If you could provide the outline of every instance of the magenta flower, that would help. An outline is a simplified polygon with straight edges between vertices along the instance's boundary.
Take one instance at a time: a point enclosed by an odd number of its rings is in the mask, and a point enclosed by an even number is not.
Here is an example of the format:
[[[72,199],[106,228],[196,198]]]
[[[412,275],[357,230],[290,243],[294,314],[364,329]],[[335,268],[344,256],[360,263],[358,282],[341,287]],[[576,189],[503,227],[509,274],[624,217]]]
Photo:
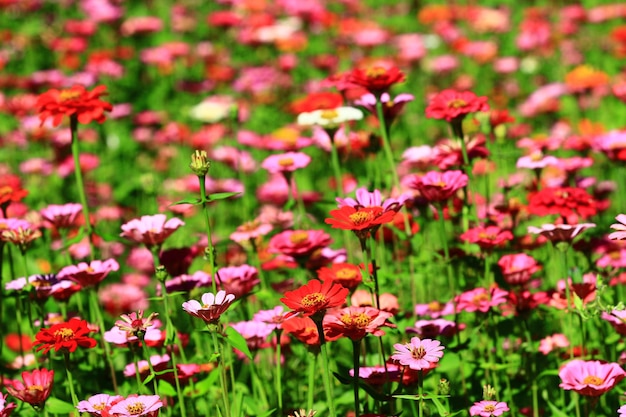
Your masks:
[[[496,416],[500,416],[505,412],[510,410],[507,403],[494,401],[482,400],[484,401],[476,402],[470,409],[470,415],[473,416],[487,417]]]
[[[298,169],[306,167],[311,161],[311,157],[306,154],[299,152],[287,152],[287,153],[276,155],[272,155],[268,157],[262,162],[261,166],[271,173],[283,173],[292,172]]]
[[[626,214],[620,214],[616,216],[616,219],[619,223],[614,224],[610,226],[613,229],[617,231],[609,234],[608,238],[612,240],[626,240]]]
[[[40,211],[41,217],[57,229],[65,228],[69,228],[75,225],[75,222],[78,215],[82,210],[82,205],[77,203],[70,203],[62,205],[50,205]]]
[[[5,381],[7,391],[14,397],[35,407],[42,407],[49,396],[51,391],[54,379],[54,371],[51,370],[45,369],[36,369],[31,372],[26,371],[22,373],[22,378],[23,382],[18,380],[11,380]]]
[[[566,390],[573,390],[582,395],[589,396],[599,396],[610,390],[626,376],[626,372],[616,363],[603,363],[599,361],[594,361],[572,360],[560,369],[559,374],[562,382],[559,386]]]
[[[230,324],[237,332],[243,336],[250,350],[258,350],[264,346],[267,338],[273,331],[275,327],[260,321],[243,321]]]
[[[240,298],[251,292],[254,287],[260,283],[258,272],[257,268],[244,264],[243,265],[220,268],[216,274],[218,286],[229,294],[233,294],[236,298]]]
[[[140,311],[121,315],[121,320],[115,321],[115,326],[133,336],[140,336],[142,339],[150,327],[154,326],[153,322],[159,314],[155,312],[151,313],[147,318],[142,317],[144,313],[141,309]]]
[[[493,225],[486,226],[478,226],[470,229],[459,236],[461,240],[477,244],[482,250],[490,250],[496,247],[501,247],[506,245],[506,243],[513,239],[513,234],[508,230],[504,230],[497,226]]]
[[[460,311],[472,312],[479,311],[485,313],[489,311],[489,309],[496,306],[507,302],[508,292],[495,287],[488,289],[480,287],[463,293],[457,297],[457,310]]]
[[[119,417],[139,417],[143,416],[150,417],[155,417],[158,415],[158,411],[163,405],[163,404],[158,395],[141,395],[137,396],[130,396],[112,406],[109,411],[109,415],[115,415]]]
[[[101,412],[113,402],[124,398],[118,395],[113,396],[106,394],[96,394],[85,400],[79,402],[76,407],[78,411],[82,413],[86,412],[95,417],[100,417],[102,416]]]
[[[388,198],[383,201],[379,190],[375,190],[372,192],[368,191],[364,186],[356,190],[356,200],[352,198],[336,198],[339,208],[346,206],[352,207],[358,210],[362,208],[371,207],[382,207],[384,211],[392,210],[396,212],[400,210],[403,205],[410,197],[403,195],[398,198]]]
[[[17,406],[15,403],[9,403],[6,401],[7,395],[5,394],[0,394],[0,417],[9,417],[13,411]]]
[[[516,164],[516,168],[537,169],[542,169],[548,166],[557,166],[559,161],[556,157],[548,155],[549,156],[544,156],[541,151],[537,150],[528,155],[519,158]]]
[[[72,265],[62,268],[56,276],[60,279],[65,279],[70,280],[79,284],[83,287],[87,287],[94,286],[100,283],[110,272],[119,270],[119,263],[113,259],[109,259],[104,261],[96,260],[89,263],[82,262],[77,265]]]
[[[440,202],[448,200],[459,190],[467,185],[468,181],[468,176],[461,171],[457,170],[443,172],[431,171],[420,177],[415,177],[409,186],[419,191],[425,199],[431,202]]]
[[[230,234],[230,239],[236,242],[244,243],[256,238],[267,235],[268,233],[272,231],[273,227],[271,224],[262,222],[258,219],[243,224],[237,227],[236,231]]]
[[[401,365],[405,365],[414,370],[427,370],[432,368],[442,357],[444,348],[439,341],[430,339],[424,339],[422,340],[418,337],[413,337],[409,343],[405,344],[394,344],[395,351],[391,358],[398,361]]]
[[[272,237],[269,242],[268,248],[269,252],[282,254],[297,259],[306,258],[310,256],[315,252],[328,246],[332,241],[331,237],[325,232],[321,230],[286,230]]]
[[[626,310],[619,310],[615,309],[610,312],[603,312],[601,316],[602,319],[608,321],[611,326],[621,335],[626,336]]]
[[[142,216],[140,219],[134,219],[121,226],[123,232],[119,235],[137,243],[143,243],[149,248],[162,245],[167,238],[179,228],[186,223],[177,218],[166,220],[166,215],[162,214],[151,215]]]
[[[226,291],[221,290],[215,295],[212,293],[204,293],[201,298],[202,303],[195,300],[188,301],[182,304],[183,309],[188,313],[195,317],[203,319],[208,324],[216,324],[219,320],[221,315],[225,312],[235,299],[234,294],[227,294]]]
[[[523,285],[527,283],[533,274],[541,269],[536,260],[530,256],[524,253],[520,253],[516,254],[511,254],[503,255],[497,263],[500,268],[505,281],[510,285]]]
[[[395,119],[404,108],[406,104],[414,100],[414,96],[410,94],[404,93],[397,95],[394,99],[390,101],[390,96],[386,92],[381,95],[380,100],[383,105],[383,117],[388,125]],[[372,114],[377,115],[376,104],[377,100],[375,94],[367,93],[362,96],[358,99],[354,101],[355,105],[363,107]]]
[[[34,227],[28,221],[14,218],[7,218],[5,219],[0,219],[0,242],[9,242],[22,248],[26,248],[30,243],[40,237],[42,236],[41,231]]]
[[[274,329],[282,329],[282,324],[285,319],[286,313],[283,306],[277,306],[270,310],[260,310],[253,316],[253,320],[256,321],[262,322],[269,325]]]

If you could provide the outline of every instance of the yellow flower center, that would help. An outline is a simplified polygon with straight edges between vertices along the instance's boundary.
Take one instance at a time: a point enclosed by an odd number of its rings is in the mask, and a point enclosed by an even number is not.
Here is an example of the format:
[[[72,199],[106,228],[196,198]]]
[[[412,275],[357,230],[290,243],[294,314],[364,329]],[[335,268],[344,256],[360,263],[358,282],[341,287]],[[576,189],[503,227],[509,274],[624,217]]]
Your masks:
[[[437,312],[442,310],[443,308],[442,304],[440,302],[436,301],[432,301],[432,302],[428,304],[428,309],[433,312]]]
[[[329,120],[335,119],[339,115],[337,111],[333,109],[325,109],[327,110],[322,110],[321,115],[322,118]]]
[[[352,315],[348,314],[344,314],[340,319],[345,325],[349,326],[353,326],[359,328],[364,328],[368,326],[371,321],[371,319],[367,314],[363,313],[360,313]]]
[[[290,239],[291,243],[296,244],[300,244],[308,240],[308,233],[304,231],[298,231],[300,232],[295,232],[290,235]]]
[[[599,377],[592,375],[588,375],[590,376],[585,377],[583,381],[584,384],[591,385],[595,385],[597,386],[602,384],[603,383],[603,379]]]
[[[302,298],[301,303],[303,306],[308,308],[318,306],[325,303],[326,301],[326,297],[324,294],[320,293],[311,293]]]
[[[64,102],[73,100],[81,96],[81,92],[76,90],[72,90],[71,89],[67,90],[62,90],[59,95],[60,102]]]
[[[386,74],[387,70],[383,67],[379,66],[369,67],[365,72],[367,78],[377,78],[385,74]]]
[[[488,301],[490,300],[490,296],[487,294],[485,293],[481,293],[483,294],[479,294],[473,297],[472,302],[476,305],[480,304],[483,302]]]
[[[350,217],[349,218],[355,226],[359,226],[372,220],[374,216],[371,212],[359,211],[358,211],[348,216]]]
[[[100,411],[105,410],[103,409],[107,406],[106,405],[105,403],[100,403],[98,404],[92,405],[95,410]]]
[[[492,413],[491,412],[495,411],[496,408],[495,405],[491,404],[487,404],[489,405],[484,406],[484,411],[488,412]]]
[[[139,415],[143,413],[145,409],[145,407],[143,403],[138,402],[133,404],[126,407],[127,410],[130,415]]]
[[[74,332],[72,329],[66,328],[62,328],[64,329],[56,330],[54,334],[57,339],[68,340],[73,338],[74,336]]]
[[[299,134],[297,130],[289,127],[285,127],[277,130],[272,133],[272,137],[286,143],[290,145],[295,145],[297,141]]]
[[[413,359],[422,359],[424,358],[426,354],[426,350],[422,347],[421,346],[416,349],[413,349],[411,353]]]
[[[285,157],[287,158],[282,158],[278,160],[278,164],[283,167],[287,167],[293,165],[294,163],[294,162],[293,158]]]
[[[448,107],[456,109],[461,108],[467,105],[467,102],[464,100],[458,98],[448,102]]]
[[[496,235],[488,233],[484,231],[478,234],[479,239],[486,240],[494,240],[496,236]]]
[[[336,278],[341,280],[345,279],[346,280],[355,278],[357,275],[357,271],[351,268],[342,268],[336,272]]]
[[[44,390],[43,386],[39,385],[31,385],[27,387],[28,392],[29,391],[42,391]]]

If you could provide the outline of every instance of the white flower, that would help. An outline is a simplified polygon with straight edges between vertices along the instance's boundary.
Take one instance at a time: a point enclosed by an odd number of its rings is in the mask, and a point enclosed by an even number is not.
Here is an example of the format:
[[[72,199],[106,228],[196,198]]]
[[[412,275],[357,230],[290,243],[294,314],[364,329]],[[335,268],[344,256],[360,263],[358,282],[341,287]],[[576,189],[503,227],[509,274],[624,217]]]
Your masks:
[[[229,117],[236,106],[236,104],[233,99],[227,96],[213,96],[192,107],[189,113],[190,117],[206,123],[214,123]]]
[[[298,115],[297,122],[300,125],[307,126],[318,125],[324,127],[335,127],[344,122],[355,120],[360,120],[364,117],[362,111],[353,107],[338,107],[333,109],[316,110],[312,112],[306,112]]]

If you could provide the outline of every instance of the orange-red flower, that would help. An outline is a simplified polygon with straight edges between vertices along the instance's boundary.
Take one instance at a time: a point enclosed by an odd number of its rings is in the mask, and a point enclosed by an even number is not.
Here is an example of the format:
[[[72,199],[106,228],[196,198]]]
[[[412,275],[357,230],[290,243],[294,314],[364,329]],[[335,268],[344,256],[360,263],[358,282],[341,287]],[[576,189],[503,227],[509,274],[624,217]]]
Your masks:
[[[487,97],[482,96],[478,97],[473,92],[467,91],[462,92],[450,89],[446,89],[433,96],[428,105],[425,112],[427,118],[444,119],[449,122],[456,120],[462,120],[467,114],[489,110],[489,106],[487,102]]]
[[[374,65],[363,68],[358,67],[352,70],[347,79],[351,83],[361,87],[378,97],[383,93],[388,91],[391,86],[397,83],[403,82],[405,79],[405,75],[395,66]]]
[[[362,273],[360,268],[355,265],[347,263],[334,263],[329,267],[323,267],[317,270],[318,277],[322,282],[330,281],[339,284],[348,289],[355,289],[362,281]]]
[[[46,353],[53,348],[57,352],[64,349],[70,352],[74,352],[78,346],[86,348],[93,348],[97,344],[96,340],[88,336],[91,331],[86,320],[81,320],[73,317],[70,321],[54,325],[49,328],[43,328],[35,335],[36,341],[35,345],[39,345],[37,351],[43,350],[43,353]]]
[[[102,85],[96,87],[91,91],[87,91],[83,85],[75,85],[70,88],[61,90],[52,89],[42,94],[38,97],[36,105],[42,125],[48,118],[53,117],[53,126],[58,126],[62,121],[64,116],[75,117],[79,123],[87,124],[95,120],[99,123],[103,123],[106,119],[104,112],[112,111],[112,105],[99,99],[101,96],[106,94],[106,86]]]
[[[385,211],[379,206],[363,207],[358,209],[350,206],[344,206],[338,209],[330,211],[331,218],[325,219],[325,223],[329,224],[334,228],[353,231],[361,239],[368,237],[371,232],[375,232],[380,225],[393,221],[395,214],[393,210]]]
[[[12,202],[18,202],[28,195],[28,191],[23,189],[22,190],[20,178],[14,175],[8,174],[0,177],[0,206],[8,205]]]
[[[317,280],[311,280],[306,284],[299,288],[293,291],[287,291],[284,297],[279,300],[292,310],[288,315],[292,315],[300,313],[304,316],[313,316],[321,319],[328,308],[341,306],[345,303],[349,290],[338,284],[334,284],[331,280],[323,283]]]

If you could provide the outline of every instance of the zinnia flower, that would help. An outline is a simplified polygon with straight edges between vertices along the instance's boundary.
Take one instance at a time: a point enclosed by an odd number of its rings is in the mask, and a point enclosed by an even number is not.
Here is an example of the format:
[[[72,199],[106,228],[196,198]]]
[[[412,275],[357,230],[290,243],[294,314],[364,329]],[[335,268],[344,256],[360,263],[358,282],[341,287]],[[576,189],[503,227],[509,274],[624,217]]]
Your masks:
[[[218,294],[208,293],[203,294],[201,298],[202,303],[195,300],[188,301],[182,304],[183,309],[188,313],[195,317],[203,319],[208,324],[216,324],[219,320],[221,315],[225,312],[235,299],[235,295],[225,293],[227,292],[222,290],[217,293]]]
[[[490,250],[496,247],[501,247],[506,245],[506,243],[513,239],[513,234],[508,230],[503,230],[497,226],[491,225],[489,226],[480,226],[472,228],[460,235],[461,240],[477,244],[482,250]]]
[[[361,307],[351,306],[331,312],[325,316],[323,322],[324,331],[328,340],[335,340],[345,336],[354,341],[361,340],[368,334],[372,334],[375,336],[381,336],[385,334],[381,327],[397,327],[386,320],[394,316],[390,313],[386,312],[370,307]]]
[[[360,120],[364,117],[362,111],[353,107],[336,107],[336,108],[316,110],[299,114],[297,120],[298,125],[305,126],[321,126],[322,128],[333,129],[337,128],[341,124],[349,121]]]
[[[490,110],[487,101],[487,97],[481,96],[480,98],[470,91],[460,92],[450,89],[446,89],[435,95],[430,101],[425,111],[427,118],[444,119],[449,122],[456,121],[463,119],[467,114],[477,112]]]
[[[153,322],[159,314],[155,312],[151,313],[147,318],[143,318],[144,311],[140,310],[141,311],[121,315],[121,320],[115,321],[115,326],[133,336],[143,338],[149,327],[154,326]]]
[[[520,253],[516,254],[511,254],[503,255],[498,262],[498,266],[500,267],[504,280],[510,285],[522,285],[526,284],[534,273],[541,269],[534,258],[524,253]]]
[[[271,173],[281,173],[292,172],[298,169],[306,167],[311,162],[311,157],[304,153],[298,152],[286,152],[288,153],[268,156],[260,165]]]
[[[566,390],[573,390],[582,395],[589,396],[599,396],[610,390],[626,376],[626,372],[616,363],[603,363],[599,361],[594,361],[572,360],[559,370],[559,376],[563,382],[559,386]]]
[[[137,243],[143,243],[149,248],[156,245],[160,245],[173,233],[186,223],[177,218],[166,220],[166,215],[162,214],[151,215],[142,216],[140,219],[134,219],[122,225],[121,228],[124,231],[119,235]]]
[[[616,220],[620,223],[613,224],[609,227],[617,231],[609,234],[608,238],[612,240],[626,240],[626,214],[620,214],[616,216]]]
[[[505,412],[510,410],[506,402],[501,402],[485,400],[484,401],[476,402],[470,409],[470,415],[473,416],[487,417],[496,416],[500,416]]]
[[[69,228],[75,225],[75,222],[78,215],[82,210],[82,205],[77,203],[70,203],[62,205],[50,205],[40,211],[41,217],[57,229],[65,228]]]
[[[332,241],[331,237],[326,232],[319,230],[287,230],[273,236],[270,240],[268,246],[269,253],[277,253],[292,257],[296,259],[306,258],[318,251],[328,246]]]
[[[350,206],[344,206],[339,209],[329,211],[332,218],[325,219],[325,223],[329,224],[334,228],[353,231],[361,240],[366,238],[382,224],[392,222],[395,216],[395,211],[388,211],[384,212],[382,207],[366,207],[358,209]]]
[[[117,395],[113,396],[106,394],[96,394],[85,400],[79,402],[76,407],[78,411],[82,413],[86,412],[95,417],[102,417],[101,411],[110,406],[113,402],[122,400],[124,397]]]
[[[317,280],[311,280],[306,284],[299,288],[293,291],[287,291],[284,297],[279,300],[292,310],[291,315],[300,313],[304,316],[313,316],[317,318],[323,317],[326,309],[343,305],[349,292],[349,290],[338,284],[334,284],[331,280],[323,283]]]
[[[74,117],[79,123],[87,124],[95,120],[99,123],[103,123],[106,119],[104,112],[113,110],[111,104],[100,100],[100,96],[106,95],[106,86],[102,85],[96,87],[91,91],[87,91],[83,85],[75,85],[70,88],[61,90],[52,89],[42,94],[38,97],[36,106],[41,122],[41,126],[48,118],[53,117],[53,126],[59,126],[64,116]]]
[[[86,320],[81,320],[77,318],[73,318],[66,322],[56,324],[48,328],[43,328],[35,335],[36,341],[35,345],[39,345],[37,351],[43,350],[43,353],[48,353],[53,347],[56,352],[63,350],[73,352],[79,347],[92,348],[97,344],[96,340],[88,336],[91,331]]]
[[[368,67],[362,68],[358,67],[352,70],[347,77],[348,82],[363,88],[378,97],[383,93],[388,91],[392,85],[405,81],[405,75],[395,66],[372,65]]]
[[[580,233],[588,228],[596,227],[594,223],[583,223],[574,225],[562,224],[557,225],[551,224],[544,224],[539,227],[528,226],[528,232],[534,234],[539,234],[547,238],[553,242],[570,242]]]
[[[543,216],[556,214],[567,220],[566,223],[576,223],[578,217],[587,218],[597,213],[597,205],[593,197],[584,190],[580,188],[570,187],[549,187],[530,194],[528,208],[529,213],[539,216]]]
[[[26,371],[22,373],[22,378],[23,382],[18,380],[10,380],[6,382],[6,388],[10,395],[20,400],[29,404],[34,407],[41,407],[49,397],[54,379],[54,370],[49,370],[45,369],[36,369],[31,372]]]
[[[461,171],[457,170],[443,172],[431,171],[420,177],[416,177],[409,186],[419,191],[425,199],[431,202],[441,202],[450,199],[460,189],[466,186],[468,182],[468,176]]]
[[[0,394],[0,417],[10,417],[10,416],[13,411],[17,406],[15,403],[9,403],[6,401],[7,395],[5,394]]]
[[[327,267],[323,267],[317,270],[318,278],[324,282],[328,280],[341,285],[346,288],[353,289],[357,287],[362,281],[362,274],[361,270],[358,266],[346,263],[334,263]]]
[[[395,351],[391,358],[398,361],[401,365],[405,365],[414,370],[424,370],[432,368],[443,356],[443,352],[444,348],[439,341],[430,339],[421,339],[418,337],[413,337],[409,343],[405,344],[394,344]]]
[[[112,271],[116,271],[120,268],[118,262],[113,259],[109,259],[104,261],[96,260],[89,263],[82,262],[77,265],[68,266],[61,269],[57,275],[58,279],[65,279],[70,280],[79,284],[83,287],[88,287],[97,285]]]
[[[140,395],[138,396],[130,396],[123,400],[114,404],[108,411],[108,415],[112,415],[122,417],[133,417],[137,416],[156,417],[160,408],[164,406],[158,395]]]

